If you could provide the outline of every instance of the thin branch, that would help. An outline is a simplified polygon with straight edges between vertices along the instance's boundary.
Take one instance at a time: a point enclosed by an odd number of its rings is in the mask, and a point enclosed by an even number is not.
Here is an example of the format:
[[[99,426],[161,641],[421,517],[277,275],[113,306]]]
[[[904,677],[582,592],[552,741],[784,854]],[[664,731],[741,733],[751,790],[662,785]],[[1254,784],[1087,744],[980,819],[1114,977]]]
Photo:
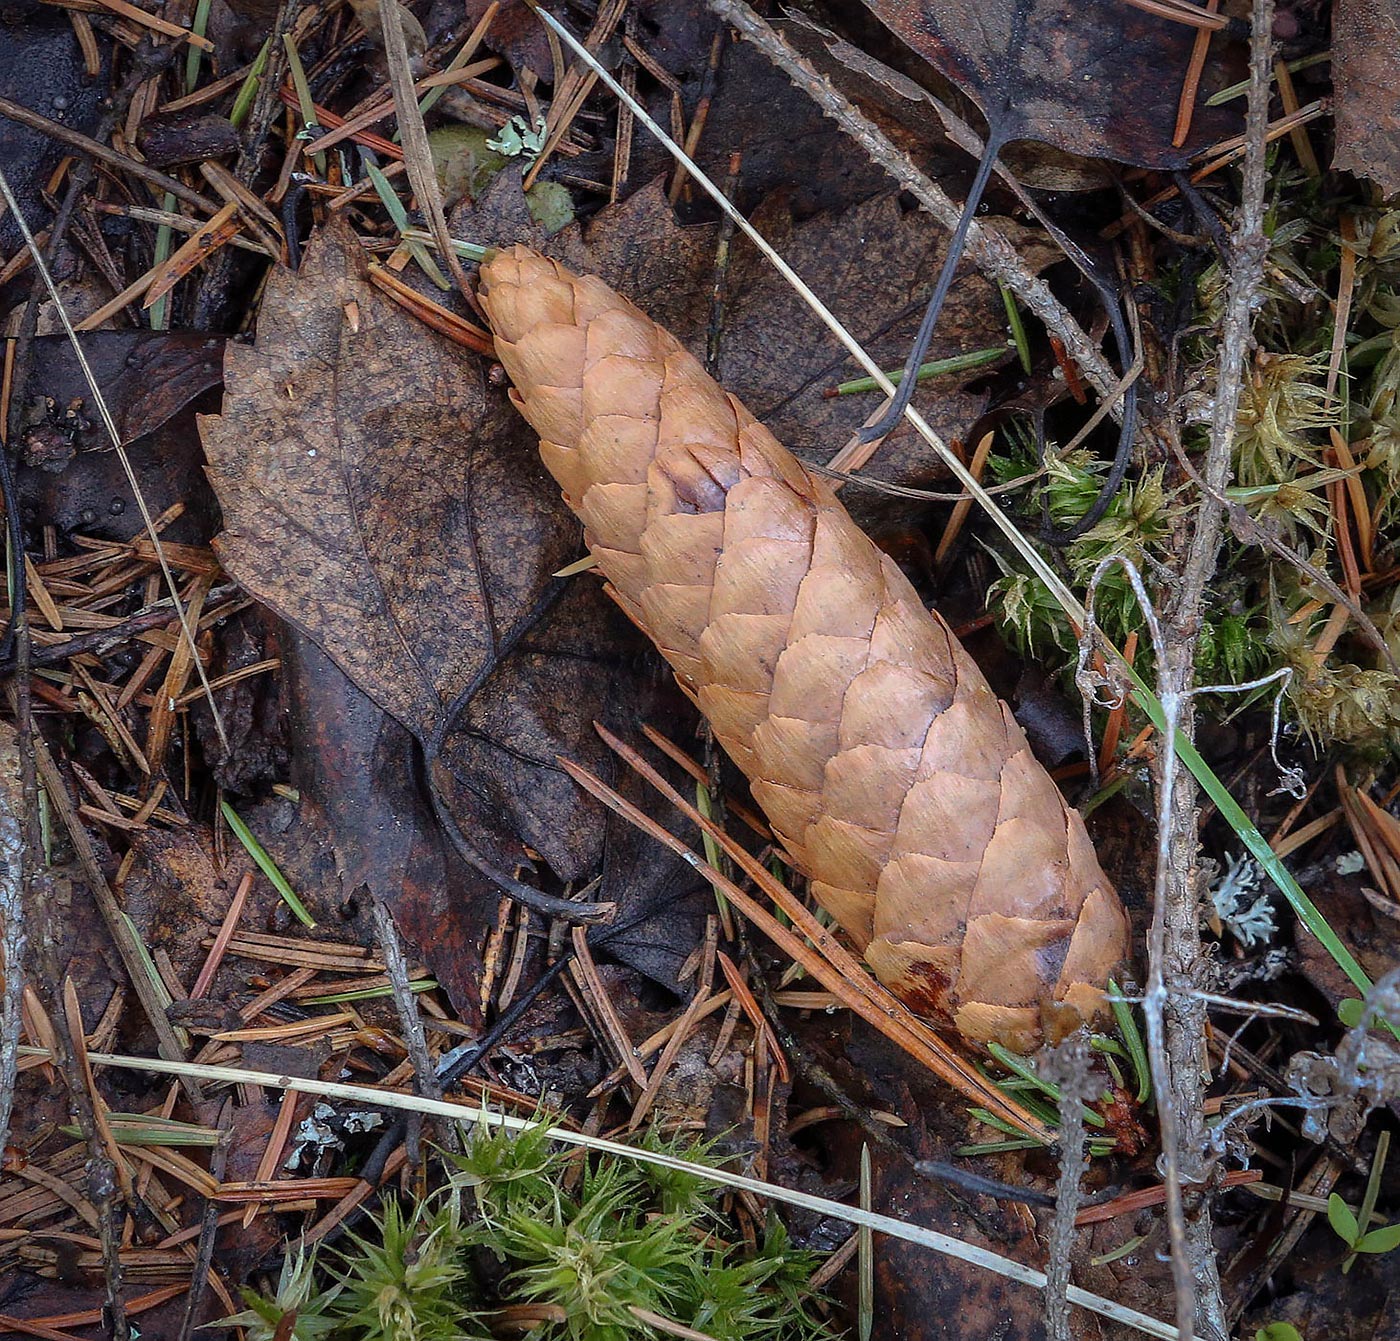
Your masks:
[[[1204,1089],[1200,1057],[1206,1030],[1206,1004],[1195,991],[1201,963],[1196,852],[1199,840],[1195,783],[1178,765],[1178,729],[1189,743],[1194,725],[1191,690],[1202,603],[1215,569],[1226,513],[1220,502],[1230,475],[1232,446],[1256,299],[1268,250],[1263,228],[1266,181],[1265,151],[1272,66],[1273,0],[1254,0],[1243,197],[1233,243],[1210,440],[1202,474],[1206,487],[1198,501],[1186,558],[1167,611],[1159,670],[1159,695],[1167,721],[1160,770],[1158,806],[1159,833],[1153,917],[1148,939],[1149,973],[1144,1003],[1150,1059],[1161,1122],[1167,1213],[1180,1337],[1188,1341],[1196,1326],[1213,1341],[1223,1341],[1228,1332],[1209,1206],[1203,1195],[1210,1170],[1203,1117]],[[1183,1182],[1195,1189],[1193,1215],[1186,1214]]]
[[[45,135],[76,150],[171,194],[207,215],[218,212],[219,203],[192,190],[179,180],[118,152],[90,137],[32,111],[8,98],[0,97],[0,115]],[[18,208],[11,206],[18,216]]]
[[[1067,1039],[1048,1056],[1044,1071],[1045,1077],[1060,1087],[1059,1168],[1054,1215],[1049,1239],[1045,1301],[1046,1330],[1049,1341],[1071,1341],[1074,1334],[1069,1310],[1070,1268],[1082,1193],[1081,1184],[1090,1164],[1085,1138],[1085,1105],[1092,1100],[1092,1080],[1088,1047],[1081,1031]]]
[[[370,891],[377,935],[409,1059],[413,1067],[413,1086],[416,1093],[424,1097],[442,1099],[443,1091],[428,1051],[427,1040],[417,1002],[410,985],[407,959],[391,912],[375,891]],[[418,1165],[419,1133],[411,1122],[408,1135],[410,1164]],[[449,1143],[456,1141],[454,1132],[448,1136]]]
[[[0,743],[0,975],[3,979],[0,998],[0,1152],[8,1141],[18,1066],[18,1049],[21,1030],[21,1000],[25,982],[24,873],[25,850],[23,817],[25,806],[21,778],[19,743],[9,728],[4,728]]]

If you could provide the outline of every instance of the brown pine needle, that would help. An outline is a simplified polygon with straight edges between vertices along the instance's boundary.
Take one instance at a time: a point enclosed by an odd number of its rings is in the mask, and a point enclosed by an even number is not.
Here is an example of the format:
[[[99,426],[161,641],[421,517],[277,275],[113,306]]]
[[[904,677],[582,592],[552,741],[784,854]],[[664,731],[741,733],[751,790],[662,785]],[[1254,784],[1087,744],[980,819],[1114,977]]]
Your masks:
[[[1115,767],[1116,756],[1123,726],[1126,719],[1127,698],[1125,694],[1110,711],[1104,732],[1098,763],[1101,780],[1107,779]],[[1138,643],[1138,633],[1133,629],[1126,637],[1123,650],[1124,659],[1129,666],[1133,665]]]
[[[643,723],[640,728],[644,736],[663,753],[699,783],[709,788],[711,780],[703,767],[680,747],[649,724]],[[726,812],[743,821],[756,835],[768,842],[773,841],[773,836],[765,820],[750,807],[726,794],[724,799]]]
[[[1202,10],[1188,4],[1183,0],[1122,0],[1126,4],[1165,19],[1208,31],[1217,31],[1227,26],[1227,20],[1210,10]]]
[[[488,358],[494,357],[494,346],[487,332],[419,293],[379,263],[371,261],[369,265],[369,277],[371,282],[392,301],[452,341]]]
[[[1334,325],[1330,359],[1325,389],[1329,399],[1334,395],[1345,352],[1346,334],[1349,323],[1358,259],[1354,219],[1350,214],[1342,213],[1339,221],[1342,244],[1339,270],[1338,291],[1334,309]]]
[[[177,38],[191,46],[211,53],[214,49],[214,43],[207,38],[194,33],[189,29],[154,15],[124,0],[95,0],[98,6],[139,25],[166,36]]]
[[[771,1025],[748,986],[741,971],[722,950],[718,956],[721,969],[735,1000],[754,1029],[756,1035],[764,1036],[776,1063],[780,1078],[784,1084],[790,1083],[791,1077],[790,1069]]]
[[[107,1119],[107,1106],[97,1087],[89,1058],[77,990],[72,978],[67,976],[63,985],[63,1006],[79,1080],[89,1096],[95,1126],[100,1139],[114,1168],[123,1200],[130,1203],[133,1193],[131,1173]]]
[[[1374,574],[1374,538],[1373,519],[1358,466],[1348,443],[1343,435],[1334,427],[1330,429],[1331,444],[1339,466],[1347,472],[1344,482],[1355,523],[1360,552],[1362,577]]]
[[[239,218],[237,202],[228,202],[184,242],[156,271],[146,289],[142,307],[147,308],[171,291],[178,282],[232,239],[244,226]]]
[[[965,523],[974,501],[969,497],[958,501],[954,506],[934,556],[935,570],[942,568]],[[994,440],[994,434],[988,431],[978,443],[969,466],[969,472],[975,480],[980,480]]]
[[[904,1005],[875,980],[816,917],[744,849],[694,807],[633,750],[600,725],[595,726],[604,741],[689,819],[711,835],[734,861],[793,922],[795,931],[785,926],[754,899],[600,779],[570,760],[559,760],[568,773],[605,804],[678,855],[712,883],[718,883],[728,899],[776,945],[857,1014],[948,1084],[1038,1141],[1053,1142],[1053,1131],[992,1085]]]
[[[190,994],[191,999],[198,999],[205,995],[213,981],[235,931],[253,881],[253,874],[251,870],[245,873],[236,890],[230,905]]]
[[[1290,138],[1297,156],[1302,167],[1315,182],[1321,179],[1322,171],[1305,126],[1299,125],[1290,132]],[[1274,63],[1274,74],[1284,112],[1290,114],[1300,111],[1300,104],[1287,62],[1277,58]]]
[[[574,958],[570,967],[577,987],[587,1000],[599,1025],[608,1038],[614,1051],[639,1090],[645,1091],[648,1081],[634,1047],[600,979],[587,942],[585,927],[576,925],[573,929]]]
[[[1203,72],[1211,38],[1211,29],[1203,26],[1197,31],[1182,88],[1172,143],[1176,148],[1184,144],[1189,135],[1201,77]],[[1204,12],[1213,15],[1219,10],[1219,0],[1206,0]]]
[[[288,1090],[283,1095],[277,1117],[258,1165],[254,1180],[255,1184],[266,1185],[270,1182],[280,1160],[296,1114],[299,1097],[294,1091]],[[248,1228],[256,1217],[261,1203],[256,1201],[247,1207],[242,1220],[242,1228]]]

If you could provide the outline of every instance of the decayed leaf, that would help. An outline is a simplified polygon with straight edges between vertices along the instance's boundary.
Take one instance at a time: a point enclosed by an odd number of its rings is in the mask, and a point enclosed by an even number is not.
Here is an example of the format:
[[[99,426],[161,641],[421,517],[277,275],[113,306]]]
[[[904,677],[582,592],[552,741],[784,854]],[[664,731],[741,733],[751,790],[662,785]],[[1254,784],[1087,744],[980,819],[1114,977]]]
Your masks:
[[[552,80],[554,68],[545,26],[523,0],[503,0],[485,36],[484,44],[487,49],[504,56],[514,71],[530,70],[547,82]],[[482,19],[490,6],[490,0],[465,0],[465,16],[468,24],[473,27]]]
[[[825,389],[855,374],[851,360],[771,267],[739,238],[731,251],[719,344],[721,377],[800,457],[819,463],[828,460],[879,405],[879,397],[825,397]],[[462,235],[497,246],[520,241],[580,272],[594,274],[635,298],[692,352],[703,358],[710,321],[715,228],[679,225],[659,181],[646,185],[626,201],[603,210],[587,225],[574,225],[550,238],[529,216],[516,176],[506,172],[493,183],[477,206],[453,219]],[[762,230],[877,357],[894,367],[902,360],[917,325],[925,295],[946,251],[947,233],[925,213],[901,209],[895,192],[886,192],[849,209],[796,222],[785,197],[772,197],[754,212]],[[1004,308],[995,288],[973,272],[955,282],[932,358],[1002,344],[1007,338]],[[963,392],[959,383],[976,374],[942,379],[921,388],[917,403],[930,422],[947,436],[961,438],[987,405],[984,394]],[[922,440],[901,427],[889,437],[865,472],[901,484],[926,484],[933,466]],[[1042,264],[1052,256],[1038,234],[1007,219],[995,223],[1011,232],[1031,265]]]
[[[194,409],[221,383],[224,337],[191,332],[127,331],[97,331],[81,336],[85,356],[122,437],[153,516],[182,503],[183,515],[163,535],[168,541],[204,543],[213,510],[194,427]],[[65,335],[53,335],[36,340],[36,359],[17,442],[21,453],[16,477],[23,507],[62,533],[77,529],[90,536],[125,540],[144,530],[141,515],[122,466],[113,452],[87,381]]]
[[[499,859],[518,853],[518,836],[567,877],[582,875],[597,856],[597,843],[573,806],[550,807],[549,795],[572,796],[572,787],[555,779],[553,756],[584,738],[616,668],[608,663],[610,615],[550,575],[577,556],[577,526],[556,507],[553,491],[499,394],[486,388],[483,369],[378,295],[365,281],[359,243],[345,230],[317,238],[300,273],[277,272],[268,285],[255,346],[230,349],[224,414],[200,421],[212,480],[226,516],[216,547],[229,573],[322,647],[369,697],[421,742],[445,733],[443,756],[472,755],[471,786],[453,798],[465,826]],[[548,698],[534,704],[517,671],[549,680]],[[520,771],[494,785],[483,753]],[[512,676],[498,673],[511,657]]]
[[[365,285],[357,241],[346,230],[321,237],[298,274],[274,273],[262,309],[256,346],[229,349],[224,414],[200,420],[211,475],[227,526],[215,543],[225,567],[245,585],[329,650],[363,688],[415,734],[427,739],[447,705],[488,665],[500,643],[530,611],[540,575],[569,558],[569,539],[528,474],[513,473],[498,448],[512,436],[475,368],[442,358],[438,338],[406,319]]]
[[[14,12],[15,20],[0,24],[0,93],[25,107],[59,112],[65,126],[91,134],[110,89],[110,66],[104,52],[102,73],[95,80],[87,75],[83,56],[66,15],[37,6]],[[47,227],[50,216],[43,198],[45,184],[65,153],[65,147],[53,137],[0,116],[0,161],[32,229]],[[24,245],[21,233],[7,210],[0,222],[0,250],[8,257]]]
[[[700,348],[709,318],[716,231],[713,225],[683,226],[667,201],[662,179],[649,182],[625,200],[600,210],[587,224],[574,223],[552,236],[533,218],[522,190],[519,171],[503,170],[473,207],[454,213],[453,232],[483,245],[502,246],[519,241],[574,268],[588,271],[643,297],[666,325]]]
[[[823,393],[835,383],[859,374],[843,347],[814,321],[807,306],[766,260],[741,239],[734,244],[718,378],[799,457],[820,463],[830,458],[881,403],[880,395],[829,397]],[[820,215],[797,224],[781,199],[764,204],[754,216],[761,232],[844,320],[864,348],[887,367],[899,366],[912,343],[928,292],[942,266],[948,235],[927,213],[902,209],[895,193],[885,193],[838,215]],[[967,351],[1006,345],[1005,308],[996,287],[971,270],[955,281],[928,357],[937,360]],[[988,403],[986,394],[963,391],[959,385],[980,375],[964,373],[925,384],[916,401],[933,427],[945,437],[962,439]],[[936,467],[923,440],[902,424],[884,443],[864,472],[897,483],[922,484]],[[1010,220],[983,220],[1007,232],[1031,268],[1046,264],[1054,256],[1039,234]]]
[[[1005,128],[1005,139],[1035,139],[1081,155],[1159,168],[1183,165],[1199,148],[1239,130],[1239,106],[1207,107],[1209,96],[1234,78],[1223,57],[1224,41],[1216,35],[1198,93],[1189,136],[1179,148],[1172,143],[1182,85],[1197,30],[1117,0],[864,0],[882,22],[976,101],[994,128]]]
[[[92,332],[81,337],[84,354],[125,444],[155,431],[202,393],[221,384],[224,337],[190,331],[168,332],[125,330]],[[72,424],[75,449],[87,451],[111,451],[113,446],[101,423],[87,382],[66,335],[42,336],[37,343],[38,382],[35,396],[47,396],[61,409],[77,408]],[[26,420],[25,447],[31,451],[28,439],[40,422],[39,406],[34,403]]]
[[[582,881],[604,869],[624,916],[679,896],[700,883],[669,862],[630,862],[618,845],[634,842],[574,787],[554,762],[560,753],[612,769],[591,722],[673,714],[678,702],[595,584],[551,577],[579,554],[578,529],[539,464],[532,438],[499,391],[486,386],[483,367],[378,295],[364,279],[359,242],[346,231],[315,238],[300,273],[277,272],[268,285],[255,346],[230,349],[224,414],[200,423],[226,527],[215,544],[229,573],[324,651],[354,685],[290,647],[295,747],[312,813],[304,822],[331,845],[346,897],[362,882],[388,901],[465,1009],[468,959],[457,932],[434,939],[433,924],[454,917],[475,937],[494,914],[495,895],[445,855],[409,756],[412,739],[430,748],[441,734],[439,781],[458,827],[492,860],[507,868],[534,850],[560,879]],[[660,981],[671,981],[693,942],[693,924],[673,911],[667,930],[638,929],[656,950],[612,946]]]
[[[1105,981],[1128,953],[1128,921],[1082,827],[948,626],[925,611],[907,580],[856,526],[825,482],[809,473],[665,331],[610,288],[517,245],[482,264],[482,296],[520,408],[541,436],[540,453],[585,523],[586,537],[617,600],[663,652],[730,756],[741,766],[792,860],[883,981],[911,1004],[949,1020],[969,1039],[1000,1040],[1020,1051],[1103,1010]]]
[[[1389,0],[1338,0],[1333,11],[1333,76],[1335,92],[1336,141],[1334,165],[1375,181],[1388,196],[1400,190],[1400,10]]]

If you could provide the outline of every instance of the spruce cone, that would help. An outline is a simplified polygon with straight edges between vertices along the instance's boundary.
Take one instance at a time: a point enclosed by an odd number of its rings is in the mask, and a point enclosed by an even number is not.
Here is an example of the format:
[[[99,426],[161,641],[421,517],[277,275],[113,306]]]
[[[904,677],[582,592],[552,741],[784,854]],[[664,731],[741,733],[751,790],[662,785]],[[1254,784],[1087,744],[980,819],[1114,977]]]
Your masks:
[[[667,332],[595,277],[579,277],[522,246],[493,254],[481,268],[481,294],[517,407],[541,436],[541,455],[586,529],[586,540],[618,603],[659,648],[738,766],[794,863],[882,981],[914,1009],[952,1023],[965,1037],[1027,1051],[1102,1011],[1105,980],[1128,956],[1129,922],[1076,813],[1033,756],[1021,731],[942,619],[926,611],[904,575],[853,522],[827,483],[809,472]]]

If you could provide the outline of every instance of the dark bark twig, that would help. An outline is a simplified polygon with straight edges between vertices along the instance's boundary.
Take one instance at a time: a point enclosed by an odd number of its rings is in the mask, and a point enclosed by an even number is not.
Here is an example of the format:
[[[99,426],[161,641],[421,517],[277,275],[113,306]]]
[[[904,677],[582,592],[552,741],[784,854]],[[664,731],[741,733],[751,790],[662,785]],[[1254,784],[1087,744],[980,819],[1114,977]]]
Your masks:
[[[214,215],[220,207],[218,203],[192,190],[179,180],[114,150],[94,139],[39,114],[7,98],[0,97],[0,115],[51,137],[59,142],[170,193],[207,215]]]
[[[381,949],[409,1059],[413,1065],[413,1090],[422,1097],[442,1100],[443,1091],[428,1052],[426,1036],[413,992],[409,983],[408,964],[392,914],[377,893],[370,891],[378,941]],[[408,1147],[410,1164],[419,1164],[421,1117],[415,1114],[410,1117],[408,1128]],[[457,1133],[450,1127],[445,1134],[446,1143],[455,1148]]]
[[[220,1204],[211,1196],[205,1202],[191,1283],[177,1341],[191,1341],[213,1260],[220,1215]],[[217,1182],[223,1181],[234,1133],[231,1123],[233,1101],[226,1099],[214,1124],[221,1136],[210,1157],[210,1175]]]
[[[1059,1170],[1046,1270],[1045,1315],[1048,1341],[1070,1341],[1073,1336],[1069,1297],[1072,1251],[1076,1234],[1076,1217],[1082,1201],[1081,1182],[1088,1170],[1089,1160],[1085,1138],[1085,1106],[1090,1100],[1091,1074],[1088,1048],[1082,1033],[1073,1035],[1051,1053],[1045,1067],[1045,1076],[1060,1087],[1058,1156]]]
[[[24,963],[27,940],[24,927],[26,858],[30,850],[25,845],[24,803],[18,738],[11,739],[8,729],[0,743],[0,975],[4,975],[0,995],[0,1152],[8,1141],[18,1066],[18,1047],[21,1031],[21,1000],[25,978]]]

